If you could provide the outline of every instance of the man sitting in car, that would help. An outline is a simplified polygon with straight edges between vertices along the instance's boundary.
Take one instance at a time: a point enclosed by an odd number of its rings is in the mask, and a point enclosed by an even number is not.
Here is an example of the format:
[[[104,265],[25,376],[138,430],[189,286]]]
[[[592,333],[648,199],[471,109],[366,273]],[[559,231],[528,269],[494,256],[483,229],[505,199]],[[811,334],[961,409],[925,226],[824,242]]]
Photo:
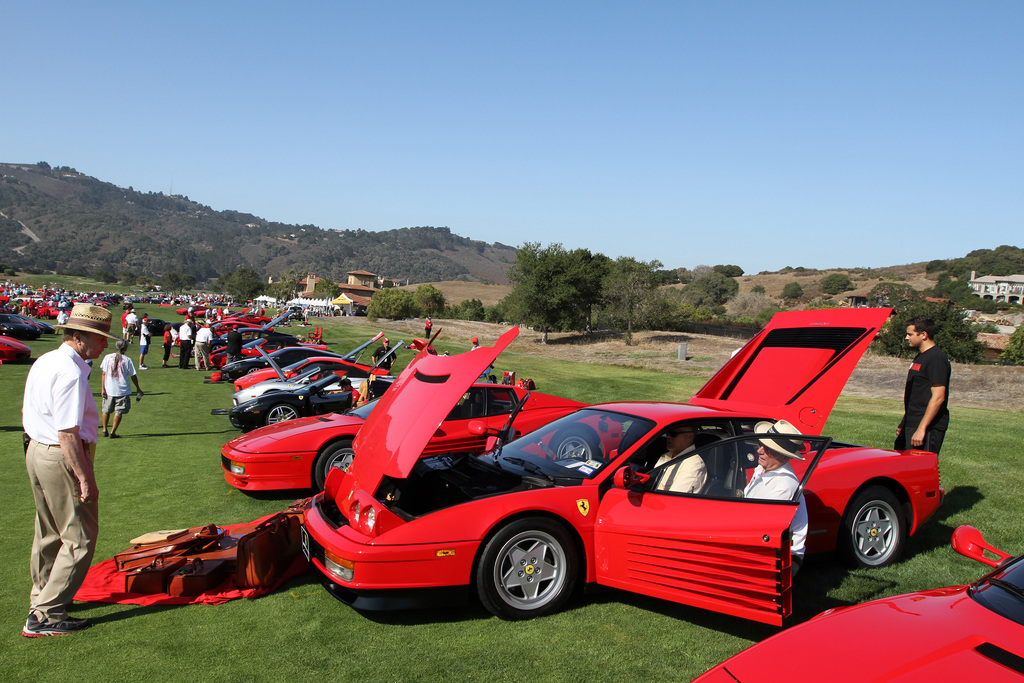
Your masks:
[[[707,480],[707,471],[705,463],[701,457],[693,454],[696,435],[696,430],[693,426],[677,425],[666,430],[665,435],[668,451],[660,457],[655,466],[659,467],[667,463],[672,462],[661,474],[656,488],[660,491],[669,491],[681,493],[700,493]]]
[[[790,464],[790,459],[805,460],[800,452],[803,448],[803,440],[786,438],[761,439],[758,451],[758,465],[744,490],[744,498],[776,499],[792,501],[798,489],[800,481]],[[791,527],[792,574],[796,574],[803,562],[808,523],[808,518],[805,500],[802,494]],[[758,434],[781,435],[799,435],[799,431],[785,419],[774,423],[767,421],[758,422],[753,430]]]

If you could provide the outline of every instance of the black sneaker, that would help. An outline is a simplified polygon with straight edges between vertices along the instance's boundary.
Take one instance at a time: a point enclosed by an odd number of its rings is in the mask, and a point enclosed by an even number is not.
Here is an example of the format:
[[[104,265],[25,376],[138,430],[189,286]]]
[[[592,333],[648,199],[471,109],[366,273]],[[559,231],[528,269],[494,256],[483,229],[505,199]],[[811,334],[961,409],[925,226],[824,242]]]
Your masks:
[[[118,434],[112,432],[108,435],[110,439],[114,439],[121,438]]]
[[[25,624],[23,631],[28,631],[33,628],[37,628],[39,625],[39,620],[35,613],[30,612]]]
[[[91,625],[88,620],[68,617],[57,623],[41,622],[31,614],[24,628],[22,635],[26,637],[41,637],[62,635],[75,633],[83,630],[87,628]]]
[[[102,434],[103,437],[109,437],[110,435],[108,431],[106,430],[104,430]]]

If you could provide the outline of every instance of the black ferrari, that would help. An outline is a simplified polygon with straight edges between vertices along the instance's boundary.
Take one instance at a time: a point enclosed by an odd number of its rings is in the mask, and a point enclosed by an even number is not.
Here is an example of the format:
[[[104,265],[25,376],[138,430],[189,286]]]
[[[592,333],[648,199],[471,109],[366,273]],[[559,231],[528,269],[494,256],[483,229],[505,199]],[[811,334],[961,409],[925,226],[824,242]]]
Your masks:
[[[232,408],[229,413],[232,425],[246,432],[256,428],[298,418],[345,411],[352,407],[353,395],[351,390],[341,390],[340,385],[341,379],[333,373],[296,390],[268,393]]]

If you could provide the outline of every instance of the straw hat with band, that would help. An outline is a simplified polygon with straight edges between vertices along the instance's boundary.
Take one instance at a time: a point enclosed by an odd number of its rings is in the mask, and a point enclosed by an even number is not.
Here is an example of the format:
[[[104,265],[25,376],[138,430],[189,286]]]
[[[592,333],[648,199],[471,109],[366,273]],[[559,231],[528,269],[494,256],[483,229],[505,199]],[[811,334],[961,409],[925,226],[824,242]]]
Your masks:
[[[762,443],[775,452],[786,457],[801,460],[806,460],[799,452],[805,447],[802,439],[761,439]],[[758,422],[753,429],[756,434],[780,435],[800,435],[799,431],[786,420],[780,420],[774,423],[767,421]]]
[[[114,340],[121,338],[110,333],[112,315],[106,308],[87,304],[78,304],[73,307],[67,322],[62,326],[67,329],[96,333]]]

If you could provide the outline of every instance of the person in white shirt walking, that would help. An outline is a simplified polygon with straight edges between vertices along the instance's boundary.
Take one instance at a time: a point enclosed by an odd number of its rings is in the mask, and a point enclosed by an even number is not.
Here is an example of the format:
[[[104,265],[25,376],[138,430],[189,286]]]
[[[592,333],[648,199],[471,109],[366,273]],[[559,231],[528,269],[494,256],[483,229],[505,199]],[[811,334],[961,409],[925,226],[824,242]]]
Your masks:
[[[102,379],[101,388],[103,437],[120,438],[116,432],[124,415],[131,410],[131,389],[130,382],[134,382],[138,397],[142,397],[143,393],[139,385],[137,375],[131,359],[123,354],[128,348],[127,340],[117,340],[116,345],[116,353],[106,355],[101,364]],[[108,433],[108,423],[111,413],[113,417]]]
[[[201,328],[196,332],[195,345],[195,364],[197,370],[208,370],[212,369],[210,365],[210,355],[213,338],[213,334],[210,325],[210,321],[206,320]]]

